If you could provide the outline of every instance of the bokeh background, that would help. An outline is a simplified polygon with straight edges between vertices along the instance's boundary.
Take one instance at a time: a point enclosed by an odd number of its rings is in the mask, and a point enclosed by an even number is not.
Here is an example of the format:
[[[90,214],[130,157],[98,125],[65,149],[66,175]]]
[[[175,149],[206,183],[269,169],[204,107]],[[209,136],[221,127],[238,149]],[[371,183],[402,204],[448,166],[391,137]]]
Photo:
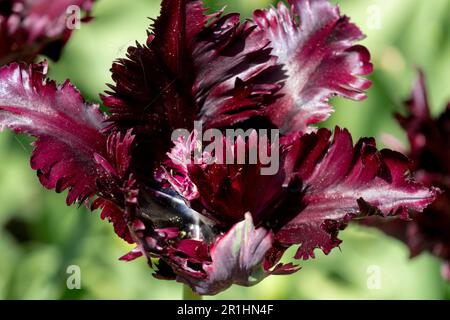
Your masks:
[[[181,284],[154,280],[144,259],[125,264],[117,259],[131,248],[116,237],[108,222],[99,220],[99,213],[65,206],[65,194],[55,194],[42,188],[29,166],[30,140],[25,137],[15,137],[9,132],[3,132],[0,139],[0,299],[181,299]],[[371,50],[376,71],[371,77],[374,83],[365,102],[357,103],[336,99],[332,100],[337,111],[325,125],[331,128],[337,124],[350,129],[355,138],[366,136],[381,137],[383,133],[389,133],[406,143],[404,134],[392,118],[392,113],[402,111],[402,101],[407,97],[418,65],[426,71],[433,113],[439,114],[450,97],[450,0],[340,0],[341,10],[361,27],[368,37],[363,43]],[[304,268],[296,275],[285,277],[272,277],[252,288],[234,287],[223,293],[210,299],[450,299],[450,285],[443,282],[440,276],[438,260],[427,253],[409,261],[407,247],[377,231],[351,225],[341,236],[344,241],[340,249],[336,249],[328,257],[318,252],[315,260],[300,263]],[[50,76],[60,81],[70,78],[89,100],[99,102],[98,94],[106,89],[105,83],[111,82],[109,70],[112,60],[125,55],[126,48],[137,40],[144,42],[150,17],[156,17],[159,11],[159,0],[98,0],[93,12],[96,19],[76,32],[59,63],[51,63]],[[208,7],[215,10],[227,4],[227,11],[238,11],[248,18],[253,10],[272,4],[269,0],[206,0]],[[67,268],[72,264],[81,268],[81,290],[68,290],[66,286]],[[381,288],[369,290],[367,283],[371,266],[377,266],[381,273]]]

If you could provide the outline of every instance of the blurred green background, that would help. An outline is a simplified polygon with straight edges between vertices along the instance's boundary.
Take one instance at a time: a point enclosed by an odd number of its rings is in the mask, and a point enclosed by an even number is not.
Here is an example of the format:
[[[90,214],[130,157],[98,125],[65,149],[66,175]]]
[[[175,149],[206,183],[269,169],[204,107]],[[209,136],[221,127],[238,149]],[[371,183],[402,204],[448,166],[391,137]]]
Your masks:
[[[30,140],[24,137],[15,137],[9,132],[3,132],[0,139],[0,299],[180,299],[182,290],[179,283],[154,280],[144,258],[128,264],[117,259],[131,248],[116,237],[110,225],[99,219],[99,213],[65,206],[65,195],[43,190],[29,166]],[[433,113],[439,113],[450,98],[450,0],[341,0],[340,4],[342,11],[361,27],[368,37],[364,42],[372,53],[376,71],[371,77],[374,83],[365,102],[357,103],[336,99],[332,100],[337,110],[326,126],[331,128],[336,124],[350,129],[356,139],[361,136],[374,136],[378,138],[384,133],[393,134],[402,141],[406,141],[403,133],[392,118],[391,113],[402,110],[401,103],[408,94],[415,75],[415,66],[420,66],[426,71]],[[439,273],[440,262],[426,253],[413,260],[408,260],[408,251],[404,245],[375,231],[352,225],[340,236],[345,242],[328,256],[318,253],[315,260],[300,263],[304,268],[295,275],[271,277],[252,288],[233,287],[212,299],[450,299],[450,285],[443,282]],[[147,17],[156,17],[159,11],[159,0],[133,0],[125,3],[121,0],[99,0],[94,8],[95,20],[76,32],[59,63],[51,63],[51,77],[63,82],[68,77],[80,89],[88,100],[99,102],[98,94],[106,89],[105,83],[110,82],[109,68],[113,59],[124,56],[127,47],[137,41],[144,42],[149,21]],[[227,4],[227,11],[241,11],[244,17],[249,17],[253,9],[271,5],[269,0],[206,0],[207,6],[215,10]],[[68,290],[66,286],[67,268],[70,264],[81,267],[81,290]],[[370,266],[378,266],[381,273],[381,288],[367,289]]]

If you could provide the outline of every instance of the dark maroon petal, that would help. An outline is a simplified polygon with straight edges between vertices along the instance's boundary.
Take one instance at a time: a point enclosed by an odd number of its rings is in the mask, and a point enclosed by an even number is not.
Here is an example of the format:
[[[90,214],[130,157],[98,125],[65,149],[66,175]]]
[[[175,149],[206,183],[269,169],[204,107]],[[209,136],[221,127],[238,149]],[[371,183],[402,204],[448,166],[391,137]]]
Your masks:
[[[181,0],[171,1],[165,0],[162,4],[161,15],[154,23],[146,45],[137,45],[128,49],[127,59],[119,59],[112,67],[112,77],[115,82],[111,87],[113,91],[103,98],[105,105],[109,107],[112,114],[111,120],[118,128],[125,128],[136,127],[137,131],[149,132],[151,134],[170,134],[172,130],[192,125],[193,116],[196,110],[191,96],[190,87],[192,83],[192,62],[190,45],[193,37],[197,35],[206,22],[201,1]]]
[[[406,219],[410,208],[420,212],[433,201],[439,192],[435,189],[428,189],[410,179],[406,175],[410,166],[408,160],[400,154],[389,150],[378,151],[373,139],[361,139],[354,147],[348,131],[336,128],[333,142],[329,142],[330,133],[325,129],[321,129],[318,133],[302,136],[292,147],[287,170],[301,179],[305,190],[305,194],[302,200],[307,207],[302,211],[276,234],[276,239],[285,244],[301,244],[295,258],[305,258],[314,257],[314,249],[319,248],[328,253],[341,242],[337,237],[339,230],[343,229],[350,220],[360,216],[377,214],[385,216],[400,215]]]
[[[291,0],[292,12],[281,1],[277,9],[261,10],[254,12],[254,21],[258,26],[258,31],[271,41],[272,53],[278,57],[278,63],[282,63],[288,76],[280,93],[281,97],[274,102],[269,109],[268,113],[273,122],[285,132],[296,130],[305,132],[308,125],[322,121],[328,118],[332,110],[327,100],[333,95],[337,95],[356,100],[365,99],[365,90],[369,88],[371,83],[360,76],[371,73],[370,55],[366,48],[353,43],[365,38],[357,26],[349,22],[349,18],[341,15],[338,7],[332,5],[326,0]]]
[[[127,217],[127,213],[111,201],[101,198],[97,198],[92,205],[92,210],[101,209],[101,218],[105,220],[106,219],[112,223],[114,228],[115,233],[121,238],[130,243],[134,243],[134,242],[129,231]]]
[[[292,263],[282,264],[284,263],[278,263],[280,264],[276,265],[270,273],[270,275],[290,275],[300,271],[301,267]]]
[[[131,219],[129,209],[137,204],[137,192],[134,180],[130,172],[131,151],[134,137],[129,130],[125,135],[118,132],[106,136],[103,132],[105,126],[104,117],[96,105],[87,104],[77,90],[68,81],[59,87],[53,82],[45,79],[47,68],[45,64],[27,66],[15,64],[0,69],[0,125],[11,129],[18,133],[25,133],[37,138],[31,161],[32,168],[37,170],[40,181],[47,188],[61,192],[68,188],[67,205],[76,201],[83,202],[96,195],[100,196],[91,206],[93,210],[102,208],[101,218],[112,222],[117,234],[130,243],[134,242],[128,230],[128,224]]]
[[[450,104],[438,119],[432,119],[429,108],[424,74],[420,71],[410,98],[406,103],[408,112],[405,116],[401,115],[397,115],[397,119],[406,132],[410,143],[411,149],[409,155],[413,160],[418,170],[424,170],[430,173],[435,172],[440,176],[444,175],[449,176],[450,174],[450,144],[448,137],[450,137]],[[441,187],[442,182],[436,181],[424,181],[427,185],[436,184]],[[425,174],[424,179],[429,178]]]
[[[266,254],[265,259],[263,265],[264,269],[272,275],[287,275],[292,274],[300,270],[301,267],[292,263],[285,264],[280,262],[280,261],[287,249],[287,247],[281,247],[275,243],[272,247]]]
[[[142,256],[143,256],[142,250],[139,248],[137,247],[131,251],[123,256],[119,258],[119,260],[128,262],[131,261],[132,261]]]
[[[134,152],[134,168],[142,176],[151,176],[158,162],[162,161],[170,147],[172,131],[179,128],[192,128],[197,110],[191,91],[194,76],[191,45],[193,39],[203,27],[207,20],[201,1],[186,0],[162,1],[161,15],[152,26],[146,45],[137,45],[128,49],[127,58],[117,60],[112,67],[112,78],[115,83],[102,99],[111,113],[109,120],[111,124],[110,128],[125,131],[133,128],[136,135],[137,146]]]
[[[69,189],[67,203],[71,204],[76,201],[82,202],[90,197],[97,191],[96,181],[99,176],[99,166],[95,160],[96,153],[107,159],[106,138],[101,131],[104,127],[103,123],[104,119],[97,106],[86,103],[78,91],[68,81],[59,87],[53,82],[45,79],[47,68],[46,63],[27,67],[23,65],[13,64],[0,69],[0,126],[10,128],[18,133],[26,133],[38,138],[35,143],[35,148],[31,161],[32,168],[38,171],[38,175],[41,182],[46,188],[54,189],[58,192]]]
[[[161,7],[161,14],[155,22],[153,29],[154,36],[150,36],[154,45],[153,49],[160,53],[160,57],[171,72],[176,75],[183,78],[190,75],[184,74],[190,67],[189,64],[182,64],[183,61],[189,61],[189,47],[193,38],[199,34],[205,25],[207,18],[204,14],[204,10],[202,1],[196,0],[163,0]]]
[[[96,163],[103,168],[104,172],[96,181],[99,197],[91,205],[91,210],[101,209],[101,219],[106,219],[113,224],[114,230],[119,237],[130,243],[135,243],[128,226],[132,224],[134,229],[138,229],[141,224],[135,217],[135,213],[138,202],[139,189],[133,176],[130,172],[131,150],[134,138],[129,130],[124,136],[119,132],[112,133],[108,138],[107,143],[107,160],[97,153],[94,156]]]
[[[283,191],[282,185],[284,178],[283,174],[272,176],[260,175],[260,167],[256,165],[217,165],[213,164],[202,169],[200,166],[191,165],[189,169],[189,176],[191,180],[197,188],[200,195],[199,201],[202,207],[206,208],[216,219],[222,223],[231,224],[241,220],[245,213],[249,210],[259,223],[266,210],[271,209],[270,205]],[[194,208],[197,203],[193,203]]]
[[[206,279],[206,274],[203,268],[203,263],[210,263],[209,251],[208,245],[203,241],[191,239],[185,239],[180,241],[168,249],[166,262],[172,267],[174,272],[179,276],[183,278],[190,278],[198,280]]]
[[[99,190],[100,188],[99,197],[91,205],[91,210],[101,209],[101,218],[105,220],[106,219],[112,224],[117,235],[129,243],[135,243],[136,239],[132,235],[130,228],[131,226],[135,230],[139,229],[143,225],[141,221],[136,218],[136,214],[138,203],[139,190],[133,175],[130,175],[127,181],[122,178],[116,177],[116,179],[111,181],[104,177],[98,182]],[[122,185],[118,184],[122,181]]]
[[[76,22],[68,20],[67,9],[71,6],[76,6],[85,13],[80,22],[88,21],[90,11],[92,7],[94,0],[60,0],[56,1],[48,0],[36,0],[32,1],[18,0],[13,1],[4,1],[5,8],[0,14],[0,65],[6,64],[15,61],[20,61],[33,62],[38,54],[44,54],[55,60],[59,58],[62,49],[70,37],[73,31],[68,25]]]
[[[129,171],[131,163],[131,155],[134,139],[134,134],[133,136],[130,129],[123,135],[119,132],[112,133],[108,138],[107,142],[107,146],[108,158],[110,162],[109,166],[112,174],[118,177],[127,177],[127,174]],[[107,165],[105,169],[108,167]]]
[[[401,126],[407,131],[408,136],[411,146],[411,153],[420,153],[426,145],[427,141],[426,131],[428,131],[426,127],[433,123],[431,117],[428,101],[428,96],[425,83],[425,76],[423,72],[419,71],[418,77],[414,85],[410,98],[405,103],[408,112],[407,116],[403,116],[397,113],[396,117]]]
[[[199,212],[203,212],[220,224],[226,226],[230,226],[242,220],[246,212],[250,212],[257,225],[264,222],[277,225],[282,219],[276,214],[283,211],[286,216],[290,212],[297,213],[301,205],[301,191],[294,183],[283,185],[286,178],[283,168],[270,175],[261,174],[262,169],[266,166],[259,161],[255,164],[239,164],[236,155],[238,150],[245,150],[246,155],[258,153],[260,140],[256,131],[252,131],[247,140],[238,138],[235,142],[229,141],[225,138],[223,142],[224,150],[223,155],[234,153],[235,157],[231,164],[213,163],[208,165],[204,162],[197,164],[193,161],[186,166],[186,162],[195,151],[196,145],[195,141],[196,134],[192,135],[185,141],[181,138],[169,154],[170,161],[165,162],[162,178],[167,180],[174,189],[189,200],[192,207]],[[208,158],[212,159],[216,156],[203,153],[203,161]],[[269,142],[266,150],[272,149]]]
[[[147,164],[150,160],[161,161],[170,146],[170,136],[173,130],[181,128],[193,129],[194,120],[199,119],[205,121],[205,127],[226,126],[248,119],[252,116],[261,115],[260,108],[264,100],[278,89],[281,85],[274,83],[274,69],[281,71],[280,67],[275,65],[276,58],[270,55],[269,42],[254,33],[255,26],[249,22],[241,23],[238,14],[230,14],[222,16],[222,11],[205,17],[201,1],[163,1],[161,15],[156,21],[152,29],[146,45],[137,45],[128,49],[127,59],[120,59],[112,66],[112,77],[115,83],[102,99],[113,115],[110,119],[112,128],[123,130],[134,128],[141,147],[148,150],[139,154],[146,154],[151,147],[153,159],[146,159]],[[267,80],[269,74],[272,78]]]
[[[250,20],[240,24],[240,14],[229,14],[213,20],[202,32],[194,44],[193,57],[197,73],[193,89],[197,103],[200,108],[200,119],[204,121],[206,127],[222,127],[245,121],[254,116],[263,116],[262,108],[276,91],[282,86],[277,83],[284,76],[280,66],[276,62],[277,58],[272,55],[268,40],[261,34],[255,32],[256,27]]]
[[[410,98],[405,103],[407,107],[409,112],[413,117],[423,120],[429,120],[431,116],[428,101],[428,95],[426,89],[425,76],[422,70],[418,70],[418,77],[415,84]]]
[[[262,267],[262,263],[267,252],[272,246],[273,236],[271,232],[263,228],[255,228],[250,214],[246,214],[245,219],[234,226],[224,235],[217,240],[210,250],[211,262],[207,262],[203,264],[203,269],[206,274],[206,278],[197,279],[180,275],[177,278],[178,281],[185,283],[190,286],[196,293],[204,295],[214,295],[224,290],[233,284],[248,286],[256,284],[268,275]]]

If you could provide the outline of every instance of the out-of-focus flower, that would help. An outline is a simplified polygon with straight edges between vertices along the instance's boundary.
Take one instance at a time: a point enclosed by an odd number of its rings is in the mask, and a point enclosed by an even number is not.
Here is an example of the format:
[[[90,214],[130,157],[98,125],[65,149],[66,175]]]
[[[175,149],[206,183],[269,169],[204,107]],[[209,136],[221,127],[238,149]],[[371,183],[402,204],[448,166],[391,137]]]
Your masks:
[[[348,130],[336,128],[333,136],[328,129],[315,130],[311,125],[327,118],[332,110],[327,101],[333,94],[360,100],[371,83],[363,77],[371,72],[370,56],[366,48],[353,44],[364,37],[359,29],[326,0],[292,0],[290,9],[283,4],[271,9],[255,12],[252,20],[241,23],[239,15],[219,12],[206,16],[202,1],[164,0],[160,17],[154,23],[146,44],[128,48],[128,57],[113,64],[112,72],[115,83],[102,99],[110,114],[102,114],[97,107],[87,103],[68,81],[60,86],[46,79],[46,64],[28,66],[12,64],[0,70],[0,125],[37,137],[31,163],[44,186],[59,192],[68,189],[67,203],[88,202],[93,209],[102,208],[102,217],[111,221],[117,234],[128,242],[136,244],[136,249],[121,258],[128,261],[144,255],[159,279],[175,279],[188,285],[199,294],[216,294],[234,283],[247,286],[257,283],[270,274],[291,274],[300,268],[292,263],[282,264],[280,260],[288,247],[299,245],[295,259],[313,258],[315,248],[327,253],[341,244],[337,234],[353,219],[371,215],[408,217],[408,209],[422,210],[436,198],[437,189],[424,187],[406,175],[411,168],[407,159],[399,153],[387,150],[377,151],[374,139],[362,139],[354,145]],[[205,129],[217,129],[220,133],[233,128],[255,128],[247,138],[222,138],[222,147],[211,151],[197,147],[195,121],[201,121]],[[240,161],[241,151],[250,151],[262,146],[279,155],[279,170],[271,175],[262,175],[260,170],[265,164],[261,159]],[[276,137],[261,141],[261,129],[280,129],[279,149]],[[172,142],[172,133],[181,127],[193,133]],[[218,158],[221,150],[231,155],[231,162],[209,161]],[[202,156],[199,161],[185,161],[198,151]]]
[[[62,49],[68,40],[77,24],[90,19],[89,13],[95,0],[0,0],[0,66],[16,61],[33,62],[39,54],[45,55],[55,60],[59,58]],[[82,17],[82,11],[86,14]],[[78,9],[73,11],[71,9]]]
[[[450,280],[450,102],[439,117],[433,118],[430,111],[424,73],[420,71],[410,98],[406,101],[407,115],[397,115],[397,120],[406,132],[410,143],[410,150],[407,155],[413,160],[414,179],[427,186],[437,186],[444,192],[422,213],[411,213],[412,221],[382,221],[378,219],[365,221],[370,225],[377,226],[388,234],[400,239],[409,246],[413,258],[426,250],[443,259],[442,274],[445,279]]]

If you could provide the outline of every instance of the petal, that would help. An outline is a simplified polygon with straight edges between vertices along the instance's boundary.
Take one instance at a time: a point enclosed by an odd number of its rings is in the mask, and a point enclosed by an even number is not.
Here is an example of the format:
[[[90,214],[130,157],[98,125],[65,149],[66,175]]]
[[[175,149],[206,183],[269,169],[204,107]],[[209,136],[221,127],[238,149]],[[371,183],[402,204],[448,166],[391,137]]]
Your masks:
[[[98,165],[105,171],[96,182],[99,191],[98,193],[99,197],[91,205],[91,210],[102,209],[101,218],[109,220],[113,224],[116,234],[127,242],[131,243],[135,242],[129,230],[129,225],[133,223],[137,223],[135,214],[138,204],[139,188],[131,169],[131,156],[133,147],[134,137],[130,130],[124,135],[119,132],[112,133],[108,136],[107,143],[107,159],[96,153],[94,157]]]
[[[425,74],[420,70],[410,98],[405,103],[408,111],[405,116],[398,114],[396,116],[398,121],[407,133],[411,148],[409,155],[414,161],[417,169],[428,171],[430,173],[435,172],[439,175],[450,175],[450,145],[448,137],[450,136],[450,103],[438,119],[433,119],[430,114],[428,100],[428,96],[425,84]],[[443,182],[435,181],[423,181],[427,184],[437,184],[437,186],[441,186]],[[423,178],[428,180],[427,174]]]
[[[170,1],[166,0],[162,2],[161,16],[154,23],[146,45],[138,44],[134,47],[129,47],[126,59],[119,59],[112,67],[112,77],[115,82],[107,96],[102,97],[105,105],[109,107],[112,114],[111,120],[117,128],[125,128],[136,127],[137,131],[152,134],[165,134],[170,136],[172,130],[185,127],[193,121],[195,112],[195,106],[190,95],[190,89],[192,82],[192,63],[190,46],[193,38],[198,34],[206,22],[201,1],[181,0]]]
[[[262,263],[267,252],[271,248],[273,239],[272,233],[263,228],[256,229],[254,225],[250,214],[246,214],[245,219],[237,224],[215,242],[211,249],[211,262],[204,264],[203,268],[208,276],[204,279],[196,279],[185,277],[178,275],[177,280],[190,286],[196,293],[204,295],[213,295],[224,290],[233,284],[233,283],[246,286],[254,285],[263,279],[267,275],[262,268]]]
[[[146,45],[137,44],[133,47],[128,48],[127,58],[117,60],[113,65],[111,70],[113,79],[115,83],[102,99],[111,113],[109,120],[111,124],[110,128],[125,131],[133,128],[136,135],[137,145],[135,152],[136,169],[143,175],[151,175],[157,163],[161,161],[170,147],[171,135],[175,129],[192,127],[196,112],[195,103],[191,94],[193,70],[191,43],[193,38],[200,32],[206,22],[202,1],[186,0],[162,1],[161,14],[152,27]]]
[[[418,76],[411,94],[410,98],[405,103],[407,107],[410,114],[416,118],[424,120],[429,120],[431,116],[430,114],[430,110],[428,102],[428,95],[425,82],[426,81],[424,72],[422,70],[418,70]]]
[[[254,12],[254,21],[258,26],[258,32],[263,33],[265,38],[269,39],[273,48],[272,54],[278,57],[278,63],[284,64],[284,69],[287,74],[287,78],[282,89],[279,93],[281,97],[274,102],[267,112],[272,121],[285,132],[296,131],[306,131],[308,125],[326,120],[333,111],[327,100],[332,96],[337,95],[356,100],[365,99],[365,92],[372,84],[361,76],[371,73],[370,55],[366,48],[353,43],[365,38],[357,26],[349,22],[349,18],[341,15],[338,7],[332,5],[326,0],[289,0],[293,10],[288,9],[284,4],[280,2],[277,9],[261,10]]]
[[[153,29],[152,43],[155,45],[152,49],[159,52],[165,64],[171,72],[181,77],[188,76],[183,74],[191,66],[180,63],[188,59],[190,42],[199,34],[205,25],[207,19],[205,15],[202,1],[194,0],[163,0],[161,7],[161,14],[154,24]]]
[[[136,247],[131,251],[118,259],[122,261],[128,261],[126,262],[132,261],[142,256],[143,256],[142,250],[138,247]]]
[[[135,243],[129,231],[128,226],[127,216],[126,212],[119,207],[111,201],[102,198],[98,198],[93,202],[91,209],[95,210],[99,208],[103,211],[101,213],[101,217],[104,221],[106,219],[111,222],[114,228],[115,233],[121,238],[130,243]],[[121,259],[129,260],[128,258],[124,257]]]
[[[276,239],[285,245],[292,244],[301,244],[295,258],[305,258],[314,257],[314,248],[320,248],[327,254],[341,242],[337,237],[338,231],[344,228],[351,219],[367,215],[375,215],[390,216],[399,214],[406,219],[408,209],[421,211],[433,201],[440,192],[435,189],[429,189],[413,181],[406,175],[410,166],[408,160],[400,154],[389,150],[378,151],[373,139],[361,139],[354,147],[348,131],[336,128],[333,143],[328,143],[330,134],[326,129],[321,129],[318,133],[302,136],[291,150],[290,158],[298,161],[290,161],[288,171],[302,180],[305,192],[302,200],[307,207],[302,211],[276,234]]]
[[[27,67],[23,65],[12,64],[0,69],[0,128],[8,127],[18,133],[26,133],[37,138],[31,161],[32,168],[38,171],[38,175],[41,182],[46,188],[54,189],[58,192],[69,189],[67,203],[71,204],[76,201],[82,202],[92,196],[96,191],[96,181],[99,176],[100,167],[94,159],[95,153],[107,159],[106,137],[102,132],[104,119],[97,106],[86,103],[78,91],[68,81],[58,87],[54,82],[45,80],[47,64],[34,65]]]
[[[277,58],[271,54],[268,40],[261,35],[255,32],[256,25],[249,21],[241,23],[239,14],[229,14],[214,20],[204,29],[194,44],[193,56],[195,65],[196,77],[193,87],[196,101],[200,109],[199,116],[207,128],[228,126],[245,121],[254,116],[264,116],[262,107],[281,86],[277,82],[284,77],[281,66],[276,64]]]

